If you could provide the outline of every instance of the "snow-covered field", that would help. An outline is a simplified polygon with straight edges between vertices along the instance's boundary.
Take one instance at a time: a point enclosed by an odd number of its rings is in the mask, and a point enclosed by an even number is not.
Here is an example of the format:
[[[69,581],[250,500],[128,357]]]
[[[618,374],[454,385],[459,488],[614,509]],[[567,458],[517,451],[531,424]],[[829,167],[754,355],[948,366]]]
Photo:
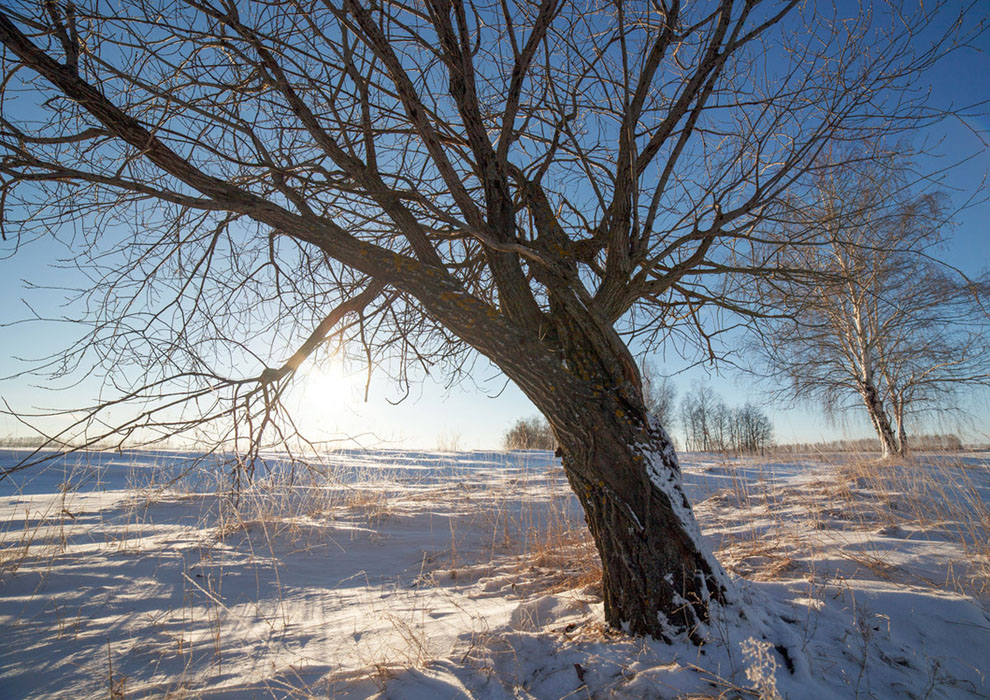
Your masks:
[[[487,698],[971,698],[990,697],[990,544],[990,465],[978,456],[921,458],[901,465],[877,464],[867,457],[777,461],[684,455],[685,480],[702,529],[721,562],[737,576],[736,594],[747,617],[716,616],[703,647],[627,638],[604,627],[594,552],[560,467],[549,453],[353,452],[330,455],[318,469],[275,467],[242,492],[236,505],[216,462],[173,453],[89,454],[0,481],[0,698],[98,697]],[[0,466],[8,466],[24,455],[0,451]]]

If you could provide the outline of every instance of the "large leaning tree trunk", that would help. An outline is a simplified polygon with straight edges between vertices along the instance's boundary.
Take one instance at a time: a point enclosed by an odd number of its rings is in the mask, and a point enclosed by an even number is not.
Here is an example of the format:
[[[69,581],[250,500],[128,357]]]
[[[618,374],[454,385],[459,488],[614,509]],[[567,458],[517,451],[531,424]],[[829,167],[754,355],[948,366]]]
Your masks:
[[[613,626],[666,641],[683,632],[696,641],[704,639],[703,625],[709,621],[711,605],[728,603],[730,583],[701,540],[701,534],[682,486],[682,476],[671,438],[646,410],[640,375],[626,347],[612,331],[584,315],[567,323],[568,310],[560,307],[555,315],[567,375],[556,379],[557,385],[531,384],[521,377],[517,382],[546,415],[558,439],[567,478],[581,505],[601,559],[606,620]]]
[[[584,411],[580,421],[559,421],[554,417],[557,435],[561,436],[564,466],[569,481],[581,504],[601,559],[606,620],[613,626],[667,640],[683,631],[696,640],[704,637],[700,626],[709,621],[709,605],[726,602],[727,586],[725,575],[703,545],[690,505],[681,487],[681,474],[671,439],[663,429],[633,407],[607,396],[576,404],[573,408]]]
[[[831,141],[906,127],[931,112],[912,88],[949,42],[915,55],[911,44],[930,17],[897,15],[891,30],[872,22],[886,13],[819,19],[813,3],[741,0],[576,3],[557,0],[469,4],[459,0],[195,0],[15,1],[0,4],[0,98],[0,234],[25,239],[62,235],[94,289],[75,300],[86,336],[48,364],[53,375],[87,364],[106,383],[102,399],[70,427],[90,442],[169,438],[219,424],[226,447],[284,445],[299,437],[282,399],[297,371],[341,346],[405,387],[409,365],[458,378],[480,354],[501,368],[549,420],[602,559],[606,616],[612,625],[666,639],[684,633],[699,641],[714,606],[732,601],[726,577],[702,545],[669,435],[649,417],[630,345],[658,351],[675,332],[714,360],[713,335],[775,313],[745,291],[753,279],[794,280],[808,271],[782,262],[781,251],[801,242],[801,235],[765,236],[780,227],[781,205]]]
[[[682,489],[681,474],[670,437],[646,412],[631,382],[603,382],[601,375],[587,379],[565,381],[553,388],[522,385],[546,414],[559,441],[563,465],[570,484],[580,502],[601,559],[605,613],[609,624],[635,634],[647,634],[667,641],[684,632],[697,642],[704,638],[703,625],[709,621],[711,604],[727,603],[729,580],[704,546],[690,505]]]

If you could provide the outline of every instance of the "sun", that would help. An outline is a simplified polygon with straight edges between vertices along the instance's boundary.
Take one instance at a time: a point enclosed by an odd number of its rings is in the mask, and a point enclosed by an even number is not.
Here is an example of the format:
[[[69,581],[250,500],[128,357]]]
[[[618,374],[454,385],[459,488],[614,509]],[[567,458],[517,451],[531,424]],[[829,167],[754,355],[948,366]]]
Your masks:
[[[355,402],[360,385],[360,377],[348,371],[344,364],[338,361],[332,361],[321,366],[311,368],[298,380],[298,393],[300,408],[309,411],[325,411],[332,408],[348,406]]]

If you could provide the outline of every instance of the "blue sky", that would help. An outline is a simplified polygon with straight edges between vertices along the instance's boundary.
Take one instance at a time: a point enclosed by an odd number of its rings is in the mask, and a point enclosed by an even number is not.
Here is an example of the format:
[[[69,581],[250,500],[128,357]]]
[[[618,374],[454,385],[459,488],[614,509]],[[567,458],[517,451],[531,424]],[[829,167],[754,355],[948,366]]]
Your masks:
[[[405,402],[395,407],[386,402],[381,378],[374,384],[367,404],[355,399],[330,409],[317,419],[322,432],[358,436],[359,444],[431,448],[456,438],[462,448],[497,447],[505,430],[518,418],[536,415],[537,411],[519,390],[505,382],[495,369],[476,372],[475,380],[484,390],[466,384],[446,390],[442,385],[427,378]],[[982,115],[949,119],[926,131],[918,143],[932,151],[932,158],[919,164],[919,168],[937,170],[964,160],[944,175],[941,185],[949,191],[956,207],[971,202],[958,215],[943,258],[968,275],[976,275],[990,266],[990,202],[982,201],[990,192],[983,181],[990,173],[990,153],[984,140],[990,140],[990,105],[974,110]],[[715,369],[693,366],[692,358],[680,358],[673,352],[649,360],[664,373],[671,374],[681,396],[696,382],[708,382],[730,405],[751,401],[764,406],[774,421],[778,442],[806,442],[872,435],[867,419],[856,412],[840,417],[838,424],[826,420],[819,409],[807,406],[790,407],[768,403],[766,388],[726,365]],[[932,103],[965,106],[990,99],[990,38],[985,32],[973,48],[963,48],[942,63],[932,90]],[[972,417],[959,424],[931,425],[932,430],[958,430],[970,441],[990,444],[990,409],[985,394],[973,394],[966,407]],[[302,400],[308,404],[323,391],[317,383]],[[362,393],[358,390],[344,389],[343,395]]]
[[[293,399],[308,426],[319,437],[348,436],[360,445],[432,448],[445,441],[465,449],[497,447],[505,430],[514,420],[537,413],[523,394],[483,361],[478,363],[473,385],[467,383],[448,389],[431,379],[424,380],[403,403],[393,407],[385,398],[390,396],[382,376],[375,377],[367,404],[361,399],[363,379],[347,377],[361,368],[331,368],[298,390]],[[984,105],[976,115],[941,122],[918,139],[933,155],[919,167],[934,170],[964,161],[944,174],[941,186],[949,191],[956,206],[970,203],[956,215],[956,226],[944,251],[945,260],[970,276],[978,274],[990,265],[990,203],[982,200],[990,190],[984,181],[990,171],[990,153],[984,140],[990,139],[990,106]],[[664,374],[671,374],[681,395],[696,381],[707,382],[732,405],[752,401],[764,405],[774,420],[778,442],[811,441],[870,435],[869,425],[859,414],[850,414],[843,425],[832,425],[813,407],[790,408],[768,404],[764,388],[726,366],[714,370],[690,366],[692,358],[679,358],[672,352],[650,360]],[[0,260],[0,321],[7,324],[32,314],[24,299],[45,314],[55,314],[64,293],[44,287],[83,285],[76,272],[51,266],[53,261],[66,255],[66,249],[50,240],[34,242]],[[990,38],[985,32],[972,48],[962,49],[941,64],[932,91],[933,103],[963,106],[990,100]],[[0,332],[0,378],[24,370],[26,365],[15,358],[38,359],[72,341],[72,324],[33,323],[3,326]],[[56,393],[41,391],[30,377],[0,382],[0,396],[21,412],[37,406],[78,406],[92,399],[99,383],[89,380]],[[974,395],[968,407],[975,418],[962,429],[968,440],[990,443],[990,413],[985,396]],[[9,416],[0,416],[0,435],[27,433],[25,429]]]

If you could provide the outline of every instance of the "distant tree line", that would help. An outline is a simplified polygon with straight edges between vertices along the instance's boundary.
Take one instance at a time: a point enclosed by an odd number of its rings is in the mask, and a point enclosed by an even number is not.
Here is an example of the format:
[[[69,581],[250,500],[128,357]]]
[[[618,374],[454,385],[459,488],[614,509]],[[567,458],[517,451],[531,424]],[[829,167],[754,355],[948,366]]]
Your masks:
[[[75,440],[59,440],[48,437],[7,435],[0,437],[0,448],[15,449],[35,449],[53,451],[60,449],[71,450],[101,451],[105,450],[116,451],[123,449],[185,450],[190,448],[191,443],[187,443],[177,440],[163,440],[131,446],[126,444],[122,445],[110,440],[95,441]]]
[[[773,452],[780,454],[794,454],[812,452],[876,452],[881,450],[881,441],[877,438],[865,438],[861,439],[848,439],[824,442],[806,443],[790,443],[773,446]],[[914,436],[912,440],[913,450],[927,452],[960,451],[965,447],[958,435],[950,434],[926,434]]]
[[[708,451],[765,454],[773,444],[773,428],[771,420],[762,410],[750,403],[740,407],[729,407],[710,387],[699,385],[693,391],[685,396],[681,404],[681,422],[685,437],[687,451]]]
[[[503,446],[505,450],[524,449],[555,450],[556,442],[549,425],[543,417],[533,417],[526,419],[519,419],[505,434],[503,440]]]
[[[13,448],[38,448],[52,445],[50,440],[44,437],[32,436],[2,436],[0,439],[0,447]]]
[[[748,403],[741,407],[730,407],[709,386],[699,385],[680,402],[680,415],[675,417],[675,388],[668,378],[660,376],[647,365],[644,372],[648,410],[667,428],[679,421],[684,431],[687,450],[764,454],[773,446],[773,426],[768,416],[754,404]],[[507,450],[522,449],[555,450],[556,442],[548,423],[539,416],[516,421],[503,436],[503,448]]]

